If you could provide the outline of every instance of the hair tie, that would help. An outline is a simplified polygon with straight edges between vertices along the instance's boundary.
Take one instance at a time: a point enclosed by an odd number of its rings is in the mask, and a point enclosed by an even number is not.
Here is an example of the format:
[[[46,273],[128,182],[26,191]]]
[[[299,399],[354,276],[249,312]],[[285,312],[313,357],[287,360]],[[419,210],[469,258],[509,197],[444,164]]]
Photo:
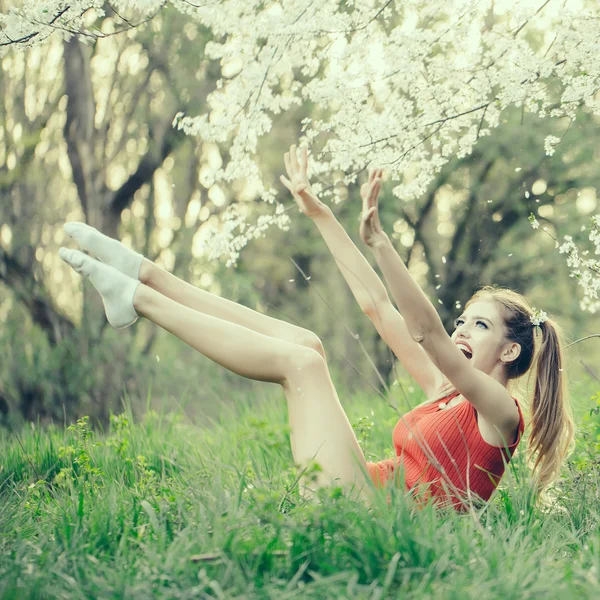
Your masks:
[[[532,315],[530,316],[530,320],[533,326],[538,326],[538,327],[548,319],[548,315],[545,311],[533,308],[532,311]]]

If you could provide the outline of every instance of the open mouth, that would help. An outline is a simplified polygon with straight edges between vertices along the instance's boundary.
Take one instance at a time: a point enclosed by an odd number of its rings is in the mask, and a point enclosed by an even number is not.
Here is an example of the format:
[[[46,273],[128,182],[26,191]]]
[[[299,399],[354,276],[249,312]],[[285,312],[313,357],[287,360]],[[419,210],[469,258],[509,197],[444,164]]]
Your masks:
[[[468,360],[472,359],[473,354],[469,346],[465,343],[461,341],[457,343],[457,345],[461,351]]]

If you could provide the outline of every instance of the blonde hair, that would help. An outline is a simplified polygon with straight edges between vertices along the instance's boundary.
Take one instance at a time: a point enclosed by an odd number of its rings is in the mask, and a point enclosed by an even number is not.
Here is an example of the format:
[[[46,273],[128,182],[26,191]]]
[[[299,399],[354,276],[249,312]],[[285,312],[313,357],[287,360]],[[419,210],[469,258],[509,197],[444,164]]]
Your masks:
[[[532,307],[525,297],[512,290],[494,286],[485,286],[476,292],[469,300],[466,305],[478,300],[491,299],[502,305],[506,338],[521,345],[521,352],[517,359],[507,365],[508,379],[517,379],[533,368],[530,375],[535,374],[533,396],[530,402],[531,426],[527,450],[528,462],[532,467],[537,494],[542,494],[558,477],[563,463],[574,448],[575,427],[567,389],[562,333],[556,322],[549,318],[538,326],[534,326],[531,319],[534,315]],[[541,334],[541,341],[536,343]]]

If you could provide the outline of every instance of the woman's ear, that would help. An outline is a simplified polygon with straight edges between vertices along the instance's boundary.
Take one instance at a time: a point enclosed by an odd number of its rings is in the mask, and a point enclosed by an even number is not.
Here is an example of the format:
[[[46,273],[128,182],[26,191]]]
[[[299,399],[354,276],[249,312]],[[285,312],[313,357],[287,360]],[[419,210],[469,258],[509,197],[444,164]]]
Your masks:
[[[504,363],[511,363],[515,361],[519,356],[521,352],[521,345],[515,342],[509,342],[504,348],[501,354],[500,360]]]

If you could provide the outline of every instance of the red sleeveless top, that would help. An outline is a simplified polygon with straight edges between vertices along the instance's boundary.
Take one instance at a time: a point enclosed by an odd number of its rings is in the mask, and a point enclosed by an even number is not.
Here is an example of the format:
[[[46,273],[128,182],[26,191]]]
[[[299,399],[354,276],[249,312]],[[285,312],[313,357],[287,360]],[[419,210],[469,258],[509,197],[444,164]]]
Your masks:
[[[376,486],[382,486],[394,478],[394,471],[403,466],[405,487],[418,499],[426,499],[433,495],[436,504],[451,505],[459,512],[469,506],[463,502],[469,499],[476,505],[488,500],[500,481],[505,469],[504,461],[509,462],[521,439],[524,428],[524,418],[518,401],[514,398],[520,417],[516,442],[504,447],[493,446],[483,440],[477,425],[477,412],[472,404],[466,400],[450,408],[440,408],[440,402],[448,403],[459,394],[455,392],[437,401],[416,407],[400,419],[394,429],[392,438],[397,458],[384,460],[376,463],[367,463],[369,472]]]

